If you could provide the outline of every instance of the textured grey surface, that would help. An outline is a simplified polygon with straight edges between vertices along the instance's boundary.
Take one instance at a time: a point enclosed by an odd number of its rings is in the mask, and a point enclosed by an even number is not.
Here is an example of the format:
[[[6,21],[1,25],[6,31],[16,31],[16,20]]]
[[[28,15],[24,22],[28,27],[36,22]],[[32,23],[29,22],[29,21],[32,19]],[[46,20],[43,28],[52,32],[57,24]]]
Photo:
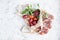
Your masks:
[[[28,1],[28,0],[24,1],[24,0],[0,0],[0,40],[23,40],[24,39],[24,40],[28,40],[29,39],[29,40],[34,40],[36,38],[36,40],[58,40],[59,39],[60,40],[60,31],[59,30],[60,30],[60,27],[59,26],[60,26],[60,14],[59,14],[60,13],[59,11],[60,11],[60,8],[59,8],[59,2],[60,0],[41,0],[39,1],[39,0],[36,0],[36,1],[33,0],[33,1]],[[17,10],[16,9],[18,5],[20,5],[20,4],[27,4],[27,3],[31,3],[32,5],[33,3],[40,3],[40,8],[41,8],[47,11],[47,12],[52,13],[54,15],[55,19],[54,19],[53,27],[51,30],[47,35],[45,35],[44,37],[43,36],[42,37],[41,36],[40,37],[35,35],[34,33],[32,36],[28,34],[27,35],[20,32],[20,29],[21,27],[24,23],[23,23],[23,19],[20,16],[18,16],[18,14],[16,14]],[[30,36],[30,38],[28,36]],[[24,38],[24,37],[26,37]],[[25,38],[27,38],[25,39]],[[31,39],[31,38],[33,38]],[[28,38],[27,37],[28,37]]]

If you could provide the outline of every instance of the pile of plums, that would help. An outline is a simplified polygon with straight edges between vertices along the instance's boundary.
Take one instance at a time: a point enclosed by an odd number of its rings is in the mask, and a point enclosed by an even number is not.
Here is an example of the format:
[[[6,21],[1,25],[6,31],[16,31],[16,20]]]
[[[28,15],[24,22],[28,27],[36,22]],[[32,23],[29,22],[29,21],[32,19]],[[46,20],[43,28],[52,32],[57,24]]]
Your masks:
[[[43,27],[41,29],[41,26],[40,26],[36,28],[36,32],[37,32],[42,35],[48,33],[48,31],[51,27],[51,23],[53,18],[55,18],[53,16],[49,14],[48,17],[48,18],[43,16],[42,18],[43,20]],[[36,25],[39,19],[40,11],[38,8],[37,10],[33,11],[32,15],[26,15],[28,14],[23,15],[23,17],[25,20],[26,18],[30,27]]]

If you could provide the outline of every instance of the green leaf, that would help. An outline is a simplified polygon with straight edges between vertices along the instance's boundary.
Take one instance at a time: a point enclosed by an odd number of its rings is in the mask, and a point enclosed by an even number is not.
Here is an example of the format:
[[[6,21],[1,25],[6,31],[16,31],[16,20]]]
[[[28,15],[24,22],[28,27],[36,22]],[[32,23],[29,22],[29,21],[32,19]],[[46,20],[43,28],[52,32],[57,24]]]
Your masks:
[[[29,14],[32,15],[34,10],[33,9],[29,9]]]
[[[31,15],[31,11],[29,11],[29,15]]]
[[[37,4],[37,5],[39,9],[39,4]]]
[[[28,9],[26,9],[22,11],[22,14],[26,14],[28,11]]]
[[[29,9],[29,6],[27,6],[27,9]]]
[[[22,14],[26,14],[26,13],[30,15],[32,15],[32,14],[34,10],[32,9],[32,5],[28,6],[27,6],[25,10],[22,11]]]
[[[35,11],[32,9],[31,9],[30,8],[31,12]]]

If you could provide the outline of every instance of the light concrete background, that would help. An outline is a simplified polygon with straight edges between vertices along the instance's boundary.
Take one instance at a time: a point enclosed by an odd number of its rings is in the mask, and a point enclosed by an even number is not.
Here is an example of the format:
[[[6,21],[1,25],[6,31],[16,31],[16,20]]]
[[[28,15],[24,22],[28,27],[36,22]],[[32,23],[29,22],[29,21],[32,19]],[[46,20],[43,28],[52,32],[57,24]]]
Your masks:
[[[59,39],[60,40],[60,30],[59,32],[60,28],[59,25],[60,27],[60,13],[59,15],[60,11],[59,13],[60,10],[59,5],[60,7],[59,2],[60,0],[29,0],[31,1],[27,0],[0,0],[0,40],[57,40]],[[50,13],[53,13],[51,14],[55,16],[53,17],[55,18],[53,22],[53,26],[49,33],[47,35],[41,36],[38,35],[37,37],[36,34],[33,34],[31,37],[31,34],[27,34],[27,35],[20,32],[20,30],[21,26],[25,24],[24,22],[23,24],[24,20],[17,14],[16,15],[17,11],[18,5],[24,4],[28,4],[26,3],[34,4],[35,3],[39,3],[40,4],[40,8],[44,9],[45,10]],[[33,39],[31,39],[31,38],[32,38]]]

